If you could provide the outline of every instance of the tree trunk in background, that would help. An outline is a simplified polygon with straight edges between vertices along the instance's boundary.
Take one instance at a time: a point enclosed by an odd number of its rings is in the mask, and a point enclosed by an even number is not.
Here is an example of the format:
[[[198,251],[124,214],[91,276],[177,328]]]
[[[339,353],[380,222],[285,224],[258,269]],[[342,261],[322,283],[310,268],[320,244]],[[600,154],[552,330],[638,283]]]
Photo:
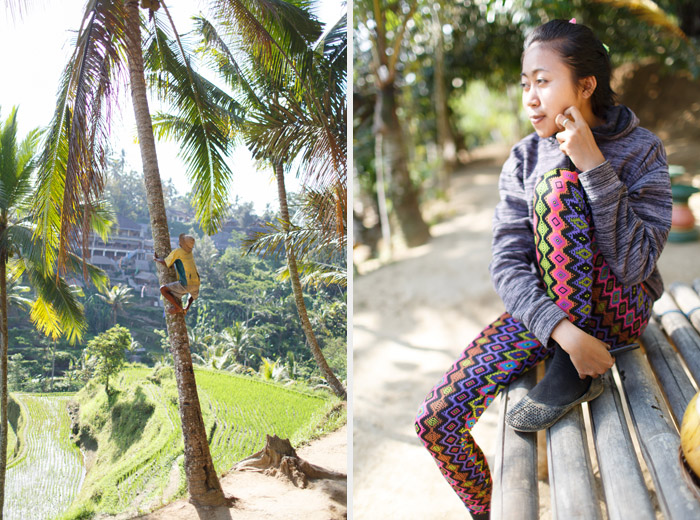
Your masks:
[[[0,251],[0,519],[2,519],[4,514],[4,505],[7,462],[8,424],[8,334],[7,313],[6,252],[4,249]]]
[[[407,164],[407,149],[397,113],[396,90],[393,82],[388,82],[379,88],[375,107],[374,134],[382,134],[385,162],[388,166],[389,186],[389,191],[395,213],[396,213],[404,240],[409,247],[419,246],[427,242],[430,237],[429,229],[421,216],[418,199],[418,193],[410,177]]]
[[[212,461],[201,411],[193,369],[184,314],[171,314],[166,312],[166,321],[179,397],[179,410],[184,441],[184,465],[191,502],[206,506],[230,505],[230,501],[224,495]],[[155,251],[158,257],[164,258],[171,250],[169,233],[150,113],[147,100],[140,32],[140,21],[138,0],[126,0],[126,16],[127,48],[132,98],[142,159],[148,207]],[[175,280],[174,273],[157,263],[160,283],[164,284]]]
[[[456,144],[449,120],[448,94],[445,76],[445,64],[444,35],[442,29],[442,20],[440,14],[440,8],[439,4],[433,11],[434,31],[436,35],[435,54],[434,81],[438,149],[440,158],[440,169],[438,173],[438,185],[444,193],[449,188],[451,175],[454,171],[457,163]]]
[[[55,339],[52,343],[52,363],[51,380],[50,391],[53,392],[54,381],[55,375],[55,360],[56,346]]]
[[[392,248],[391,239],[391,229],[389,221],[387,208],[385,186],[383,143],[383,138],[381,133],[375,135],[375,157],[376,175],[377,197],[380,225],[381,233],[385,248],[391,253]]]
[[[279,164],[275,166],[279,202],[283,228],[285,235],[285,251],[290,278],[297,309],[303,330],[313,356],[324,378],[337,396],[344,400],[347,399],[346,391],[342,384],[337,379],[328,365],[317,341],[310,322],[304,300],[295,257],[293,252],[288,234],[290,223],[283,169],[283,165]]]

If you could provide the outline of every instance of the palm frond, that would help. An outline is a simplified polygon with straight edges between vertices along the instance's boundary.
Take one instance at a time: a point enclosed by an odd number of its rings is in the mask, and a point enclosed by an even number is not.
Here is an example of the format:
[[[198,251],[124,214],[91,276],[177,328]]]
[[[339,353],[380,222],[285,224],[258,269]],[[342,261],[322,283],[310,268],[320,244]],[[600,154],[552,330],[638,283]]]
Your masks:
[[[76,289],[66,283],[63,279],[36,269],[29,269],[25,272],[31,285],[37,292],[37,296],[30,313],[30,318],[40,332],[55,339],[63,335],[67,338],[69,342],[74,343],[81,338],[86,326],[83,316],[83,308],[77,298]]]
[[[283,221],[279,218],[276,223],[266,223],[262,231],[259,231],[252,234],[242,242],[243,246],[247,249],[247,254],[255,253],[265,257],[269,255],[274,258],[278,258],[283,256],[285,252],[285,235]],[[290,230],[286,235],[289,240],[290,249],[293,251],[296,257],[302,257],[308,254],[310,250],[316,248],[318,244],[318,235],[317,230],[299,228],[290,223]]]
[[[156,14],[153,36],[147,47],[145,58],[149,83],[161,93],[167,95],[178,113],[166,115],[158,114],[154,128],[159,137],[173,137],[181,143],[180,156],[186,163],[188,177],[193,187],[193,199],[197,216],[203,229],[210,234],[217,231],[226,214],[230,182],[233,174],[225,160],[230,148],[228,129],[231,124],[241,120],[241,106],[220,89],[193,70],[191,66],[191,54],[177,37],[173,39],[168,35],[167,28]]]
[[[18,172],[13,192],[9,202],[10,207],[18,207],[23,206],[34,193],[33,173],[35,172],[37,165],[35,158],[35,154],[41,137],[41,133],[37,128],[28,133],[18,146],[17,153],[17,164]]]
[[[105,199],[97,200],[88,213],[90,217],[90,229],[94,232],[105,242],[107,242],[109,235],[117,221],[116,213],[109,200]]]
[[[16,277],[20,276],[26,269],[30,269],[45,272],[47,276],[53,276],[54,270],[50,267],[45,267],[46,259],[44,255],[46,248],[41,242],[41,237],[36,237],[32,225],[27,222],[18,222],[8,227],[4,234],[0,237],[0,246],[17,253],[17,259],[18,263],[14,269]],[[78,273],[87,271],[87,276],[98,289],[104,286],[109,280],[105,272],[101,269],[89,263],[74,253],[67,252],[65,267],[66,272]]]
[[[101,193],[104,185],[103,170],[106,158],[106,147],[111,119],[111,108],[116,99],[116,89],[123,83],[125,66],[124,6],[122,2],[92,0],[87,3],[84,19],[77,36],[76,48],[64,73],[59,90],[57,109],[47,132],[39,172],[40,191],[36,211],[37,233],[43,237],[42,242],[47,245],[47,258],[57,251],[59,268],[63,269],[68,251],[86,246],[81,240],[89,228],[90,212],[80,211],[83,206],[90,208]]]
[[[312,261],[305,261],[301,262],[297,261],[297,268],[300,275],[300,282],[304,287],[309,286],[315,286],[313,287],[336,285],[342,287],[347,287],[347,270],[343,267],[336,265]],[[280,281],[287,281],[289,278],[289,270],[287,264],[277,271],[277,276]]]
[[[66,261],[67,271],[77,273],[81,271],[86,272],[89,279],[95,286],[98,291],[103,290],[106,288],[110,280],[105,271],[98,267],[86,261],[82,258],[72,253],[68,253]]]
[[[335,219],[334,229],[339,236],[345,233],[344,217],[347,200],[347,136],[346,132],[347,16],[343,15],[333,27],[319,38],[320,32],[307,32],[305,37],[300,37],[285,24],[285,18],[290,12],[299,17],[297,26],[302,18],[312,27],[316,19],[303,11],[310,3],[303,1],[281,10],[278,4],[287,4],[281,0],[269,3],[263,0],[216,1],[214,8],[221,30],[217,30],[201,18],[198,28],[204,39],[204,46],[212,56],[219,70],[224,70],[231,86],[245,94],[250,107],[247,123],[244,130],[244,141],[256,159],[281,164],[297,164],[304,184],[320,191],[331,193],[336,206],[329,214]],[[242,67],[233,55],[241,53],[247,56]],[[280,13],[268,16],[266,10],[273,6]],[[246,80],[242,86],[238,80],[243,74]],[[225,43],[225,39],[233,44],[233,49]]]
[[[307,12],[310,2],[296,2],[296,4],[282,0],[217,0],[212,3],[212,9],[218,19],[228,23],[224,26],[228,31],[228,36],[236,37],[241,45],[264,69],[266,74],[275,85],[289,84],[290,77],[299,91],[312,62],[308,49],[321,35],[321,24]]]
[[[30,310],[34,301],[30,298],[23,295],[31,292],[31,287],[19,285],[17,281],[7,284],[7,300],[9,304],[24,310]]]
[[[12,188],[16,181],[17,170],[16,159],[16,153],[17,145],[16,141],[17,125],[16,117],[18,108],[14,107],[7,119],[0,129],[0,208],[5,209],[10,207],[9,201]]]
[[[200,15],[194,18],[195,31],[201,35],[203,40],[203,47],[201,51],[226,82],[236,90],[240,89],[244,91],[248,103],[253,106],[261,107],[262,103],[245,71],[246,66],[245,62],[239,64],[231,50],[210,21]]]

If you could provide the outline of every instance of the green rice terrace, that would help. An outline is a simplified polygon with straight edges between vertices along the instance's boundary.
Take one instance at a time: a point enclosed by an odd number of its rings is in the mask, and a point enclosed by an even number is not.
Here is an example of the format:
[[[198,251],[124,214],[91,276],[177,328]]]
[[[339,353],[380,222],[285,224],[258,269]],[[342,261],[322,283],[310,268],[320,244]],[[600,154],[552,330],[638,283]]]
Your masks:
[[[8,433],[8,469],[6,479],[5,519],[10,520],[52,518],[68,507],[76,496],[84,479],[85,473],[81,452],[69,439],[70,419],[65,409],[70,397],[64,395],[14,394],[14,405],[8,407],[11,428]],[[37,497],[47,497],[41,500]]]
[[[124,370],[116,377],[108,397],[103,386],[91,381],[77,395],[14,393],[8,410],[10,418],[6,504],[6,519],[89,519],[96,513],[138,513],[152,510],[185,494],[186,487],[183,467],[183,443],[177,406],[177,390],[171,368],[156,369],[131,367]],[[325,394],[306,393],[239,375],[207,370],[195,370],[201,405],[215,467],[219,474],[226,472],[238,461],[262,449],[266,434],[288,438],[296,446],[345,423],[345,411],[340,401]],[[84,453],[75,444],[79,441]]]

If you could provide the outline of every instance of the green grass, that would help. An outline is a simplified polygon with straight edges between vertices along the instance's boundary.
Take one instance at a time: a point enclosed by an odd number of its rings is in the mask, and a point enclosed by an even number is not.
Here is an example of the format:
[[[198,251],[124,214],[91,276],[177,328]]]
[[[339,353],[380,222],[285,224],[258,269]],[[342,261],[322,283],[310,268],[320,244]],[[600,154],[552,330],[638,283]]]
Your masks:
[[[161,369],[155,373],[152,369],[131,367],[123,371],[111,385],[115,391],[108,397],[104,391],[104,386],[90,383],[75,397],[80,405],[81,437],[89,444],[96,444],[97,449],[94,467],[89,471],[78,498],[61,520],[89,518],[96,512],[114,514],[126,511],[135,513],[151,510],[185,492],[183,461],[183,443],[177,404],[177,390],[171,369]],[[242,376],[207,370],[195,370],[201,405],[215,467],[220,474],[230,469],[234,463],[261,449],[267,434],[288,438],[296,446],[345,423],[344,408],[337,399],[294,390]]]
[[[70,396],[53,396],[16,393],[14,398],[21,410],[20,428],[17,437],[20,447],[19,453],[12,461],[7,473],[5,511],[5,520],[36,518],[51,518],[59,514],[69,506],[77,494],[83,480],[84,472],[81,453],[69,439],[70,419],[65,408]]]

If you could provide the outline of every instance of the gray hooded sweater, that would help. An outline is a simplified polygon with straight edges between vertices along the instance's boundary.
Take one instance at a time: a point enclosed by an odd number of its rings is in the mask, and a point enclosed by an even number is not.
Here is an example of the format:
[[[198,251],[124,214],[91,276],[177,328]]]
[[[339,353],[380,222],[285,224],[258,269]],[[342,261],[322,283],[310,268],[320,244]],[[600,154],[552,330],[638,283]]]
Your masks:
[[[598,247],[618,280],[625,285],[644,283],[648,292],[655,301],[663,291],[663,283],[655,264],[667,240],[671,222],[671,193],[666,156],[662,141],[651,132],[638,126],[640,121],[629,108],[618,104],[606,113],[606,123],[592,130],[596,142],[606,160],[602,165],[578,174],[592,212],[592,224]],[[523,323],[543,344],[547,345],[553,329],[566,315],[547,294],[537,269],[533,225],[534,189],[545,173],[555,168],[572,169],[570,160],[560,150],[556,137],[542,138],[534,132],[515,145],[503,168],[499,181],[500,201],[494,213],[491,273],[492,281],[508,312]]]

